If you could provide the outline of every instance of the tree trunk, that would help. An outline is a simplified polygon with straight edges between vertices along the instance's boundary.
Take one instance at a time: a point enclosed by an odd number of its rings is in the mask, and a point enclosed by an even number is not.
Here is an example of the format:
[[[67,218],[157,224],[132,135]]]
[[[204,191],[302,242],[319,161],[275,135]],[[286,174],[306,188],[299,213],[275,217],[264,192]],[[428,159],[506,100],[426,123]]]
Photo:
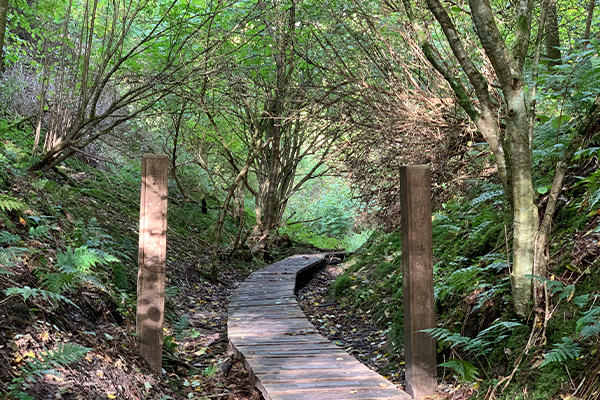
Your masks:
[[[546,37],[546,56],[551,60],[548,64],[549,69],[557,65],[562,65],[562,60],[561,52],[559,48],[560,45],[560,39],[558,23],[558,16],[556,2],[555,0],[550,0],[548,3],[546,27],[547,36]]]
[[[262,229],[259,240],[252,249],[252,253],[256,255],[265,248],[271,231],[277,221],[276,210],[276,190],[278,183],[280,153],[281,131],[280,121],[268,121],[273,124],[273,138],[271,150],[271,157],[270,169],[267,181],[266,198],[262,212],[264,219]],[[277,109],[279,105],[274,106]],[[275,115],[278,115],[277,110]]]
[[[508,115],[506,119],[509,138],[508,142],[512,180],[513,216],[513,270],[511,276],[513,299],[516,313],[522,317],[526,316],[530,308],[529,303],[532,291],[532,276],[534,272],[534,243],[538,225],[537,207],[534,202],[534,191],[532,183],[532,150],[529,143],[529,124],[528,111],[526,105],[524,85],[522,81],[517,87],[507,91]]]
[[[589,0],[588,8],[587,13],[586,24],[584,34],[582,39],[585,40],[589,40],[590,36],[591,26],[593,18],[593,14],[595,7],[596,0]]]
[[[7,25],[8,1],[9,0],[0,0],[0,71],[4,71],[5,66],[4,64],[5,56],[4,49],[5,37]]]

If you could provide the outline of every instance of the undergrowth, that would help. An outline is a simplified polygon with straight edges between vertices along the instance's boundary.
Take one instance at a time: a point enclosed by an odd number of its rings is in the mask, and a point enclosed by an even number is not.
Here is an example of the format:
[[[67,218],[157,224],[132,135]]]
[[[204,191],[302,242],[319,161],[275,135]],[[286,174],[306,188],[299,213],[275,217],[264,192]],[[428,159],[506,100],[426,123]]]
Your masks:
[[[474,187],[470,194],[445,203],[435,214],[433,220],[434,256],[434,284],[438,327],[426,331],[438,341],[438,376],[445,372],[443,379],[478,386],[478,398],[483,399],[502,378],[509,375],[517,364],[517,372],[503,392],[496,392],[496,399],[548,399],[575,392],[579,385],[580,393],[590,389],[584,383],[589,379],[600,348],[600,291],[596,285],[599,281],[597,250],[588,250],[588,255],[581,255],[578,246],[596,246],[600,219],[582,199],[595,197],[596,186],[582,183],[574,188],[579,198],[571,198],[558,212],[560,219],[549,247],[554,254],[548,279],[535,278],[536,283],[548,289],[549,310],[547,323],[532,319],[520,320],[514,312],[510,293],[511,237],[507,202],[499,185],[484,182]],[[329,290],[337,300],[369,314],[383,327],[387,327],[389,361],[399,364],[403,350],[402,275],[401,233],[399,229],[389,234],[375,233],[350,262]],[[526,349],[534,322],[537,333],[533,345]],[[596,177],[594,173],[580,181],[587,182]]]

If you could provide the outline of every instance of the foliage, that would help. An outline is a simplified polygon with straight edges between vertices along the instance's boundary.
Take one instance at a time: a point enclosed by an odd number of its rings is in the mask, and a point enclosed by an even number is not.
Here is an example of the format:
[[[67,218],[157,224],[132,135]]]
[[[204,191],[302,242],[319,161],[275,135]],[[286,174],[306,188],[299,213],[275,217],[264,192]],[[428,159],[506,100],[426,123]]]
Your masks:
[[[61,375],[54,369],[57,367],[66,366],[78,361],[86,355],[91,349],[78,345],[67,343],[59,343],[56,350],[47,350],[38,354],[34,357],[28,359],[26,366],[22,368],[21,375],[13,379],[12,384],[8,385],[9,394],[19,399],[26,400],[33,400],[34,398],[28,395],[25,391],[31,382],[37,378],[40,378],[45,374]]]
[[[0,233],[0,244],[13,244],[19,242],[21,239],[19,235],[15,235],[7,231],[3,231],[1,232]]]
[[[30,298],[34,301],[38,301],[40,298],[46,301],[55,303],[64,302],[68,303],[77,307],[73,302],[66,297],[57,293],[50,291],[40,289],[32,288],[26,286],[21,288],[15,287],[10,287],[3,292],[9,297],[14,296],[22,296],[24,301]],[[3,302],[7,300],[5,299]]]
[[[456,359],[453,359],[437,365],[440,367],[450,368],[452,370],[457,374],[458,381],[463,382],[471,382],[476,381],[479,375],[478,369],[470,363],[468,361]]]
[[[94,277],[93,268],[97,265],[107,265],[120,262],[116,257],[102,251],[95,249],[90,249],[86,246],[81,246],[74,249],[68,247],[65,252],[58,252],[56,266],[59,272],[51,273],[42,273],[42,279],[44,284],[51,292],[60,293],[73,288],[78,284],[89,283],[101,288],[105,287]]]
[[[0,194],[0,210],[5,211],[20,211],[25,210],[28,206],[23,202],[8,195]]]
[[[16,265],[22,258],[31,252],[28,248],[20,247],[10,247],[6,248],[0,248],[0,264],[4,266],[9,266]]]
[[[480,331],[475,338],[465,337],[458,333],[454,333],[445,328],[435,328],[423,330],[427,333],[440,342],[445,343],[453,347],[460,347],[469,354],[477,357],[486,356],[492,351],[495,345],[501,342],[509,336],[511,332],[515,327],[524,326],[523,324],[517,322],[507,321],[499,321],[487,328]]]
[[[347,251],[355,251],[370,235],[370,230],[359,227],[357,205],[346,182],[340,178],[329,178],[327,179],[316,179],[307,183],[305,190],[292,198],[287,209],[287,219],[293,219],[290,224],[281,228],[280,233],[289,235],[294,240],[305,243],[310,243],[320,248],[333,248],[342,247]],[[296,223],[292,221],[310,221],[308,222]]]
[[[554,344],[552,350],[544,354],[544,359],[540,366],[541,367],[555,362],[560,363],[570,359],[574,359],[578,357],[581,350],[576,342],[567,337],[563,337],[561,343]]]

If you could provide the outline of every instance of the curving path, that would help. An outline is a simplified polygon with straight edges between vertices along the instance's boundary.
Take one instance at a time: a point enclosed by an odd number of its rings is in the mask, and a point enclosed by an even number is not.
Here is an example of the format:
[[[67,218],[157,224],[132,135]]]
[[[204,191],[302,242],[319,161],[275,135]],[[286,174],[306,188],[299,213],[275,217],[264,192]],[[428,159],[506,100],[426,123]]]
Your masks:
[[[319,334],[300,309],[294,294],[297,280],[306,278],[323,265],[325,254],[311,255],[296,255],[266,267],[250,275],[231,298],[228,313],[228,334],[230,343],[236,357],[242,360],[255,379],[256,384],[266,400],[323,400],[412,399],[409,395],[358,361],[352,356]]]

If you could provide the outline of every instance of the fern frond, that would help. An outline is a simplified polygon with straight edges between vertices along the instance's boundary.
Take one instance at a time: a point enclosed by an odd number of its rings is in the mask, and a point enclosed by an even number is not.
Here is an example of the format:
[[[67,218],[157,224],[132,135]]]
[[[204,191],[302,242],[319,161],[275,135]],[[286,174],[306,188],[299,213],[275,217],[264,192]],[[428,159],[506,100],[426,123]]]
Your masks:
[[[588,325],[582,328],[580,332],[580,335],[585,339],[595,336],[599,335],[600,333],[600,323],[592,325]]]
[[[473,207],[483,202],[485,202],[495,198],[505,193],[504,192],[503,190],[494,190],[496,191],[491,191],[485,192],[476,198],[471,201],[470,205]]]
[[[579,357],[580,351],[578,344],[571,339],[567,337],[562,337],[562,343],[558,343],[553,345],[553,349],[547,353],[543,355],[544,359],[540,366],[542,367],[551,363],[559,362],[563,362],[570,359],[574,359]]]
[[[28,205],[21,201],[13,197],[4,194],[0,194],[0,210],[5,211],[21,211],[27,209]]]
[[[190,328],[189,327],[189,322],[187,317],[184,313],[180,318],[174,320],[172,324],[172,328],[174,333],[174,336],[178,339],[183,339],[185,336],[185,331]]]
[[[577,321],[576,326],[577,331],[581,334],[584,339],[600,334],[600,306],[593,306],[588,311],[584,313],[582,317]]]
[[[67,343],[59,343],[57,350],[48,350],[39,354],[36,358],[31,359],[25,369],[30,375],[34,375],[40,377],[44,374],[52,372],[56,366],[66,366],[78,361],[86,355],[91,349],[78,345]]]
[[[3,232],[0,232],[0,244],[11,244],[19,242],[22,238],[18,235],[14,235],[9,232],[5,231],[1,231]]]
[[[439,341],[444,342],[450,345],[450,347],[463,346],[467,344],[471,339],[467,337],[463,336],[458,333],[454,333],[445,328],[434,328],[430,329],[426,329],[421,331],[428,334],[433,338]]]
[[[37,239],[41,237],[48,237],[47,233],[51,228],[50,226],[46,225],[40,225],[36,227],[30,227],[29,232],[29,237],[33,239]]]
[[[438,366],[449,368],[454,371],[457,375],[458,380],[461,382],[472,382],[477,380],[479,373],[478,369],[470,363],[466,361],[457,359],[452,359],[440,364]]]
[[[48,274],[43,277],[43,286],[49,290],[56,293],[63,293],[65,290],[73,288],[78,280],[78,273],[74,272],[59,272],[55,273]]]
[[[73,305],[76,307],[78,306],[70,300],[64,296],[50,291],[49,291],[26,286],[22,288],[16,287],[10,287],[3,292],[8,296],[22,296],[24,301],[31,297],[35,301],[39,299],[40,297],[46,301],[49,301],[53,303],[57,303],[63,301]]]
[[[10,247],[6,248],[0,248],[0,264],[7,266],[15,265],[19,261],[20,261],[22,257],[30,253],[30,251],[28,248],[18,247]]]
[[[86,246],[83,246],[73,249],[69,246],[65,252],[61,252],[57,254],[57,267],[63,272],[72,272],[75,270],[85,273],[90,273],[92,268],[98,264],[103,265],[120,262],[120,260],[108,253],[95,249],[90,249]]]

